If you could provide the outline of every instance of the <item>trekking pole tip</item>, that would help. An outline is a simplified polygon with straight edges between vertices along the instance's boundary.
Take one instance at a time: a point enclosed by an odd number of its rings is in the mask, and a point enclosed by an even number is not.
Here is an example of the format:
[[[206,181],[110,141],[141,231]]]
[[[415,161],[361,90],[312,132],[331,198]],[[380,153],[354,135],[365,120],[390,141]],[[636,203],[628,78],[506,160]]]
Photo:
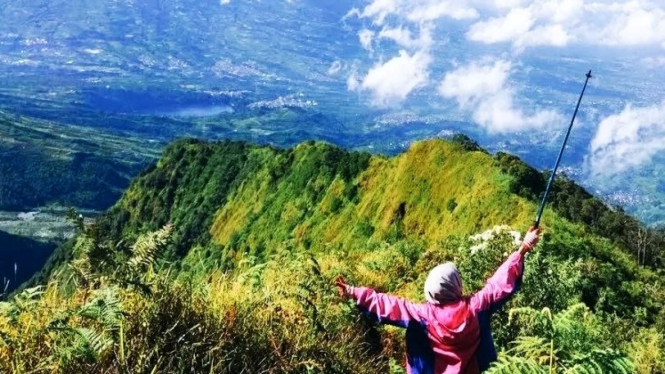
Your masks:
[[[586,75],[587,78],[592,78],[592,72],[590,69],[589,71]]]

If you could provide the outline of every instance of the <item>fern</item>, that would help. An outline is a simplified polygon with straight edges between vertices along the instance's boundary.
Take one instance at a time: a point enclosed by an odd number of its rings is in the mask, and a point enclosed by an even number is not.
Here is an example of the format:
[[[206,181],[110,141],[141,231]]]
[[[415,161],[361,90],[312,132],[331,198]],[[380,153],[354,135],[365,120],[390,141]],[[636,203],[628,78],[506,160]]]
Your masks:
[[[156,260],[160,250],[164,248],[168,243],[173,227],[170,223],[160,230],[139,237],[132,248],[132,256],[128,261],[129,266],[134,269],[145,269],[152,265]]]
[[[549,365],[551,359],[558,351],[553,349],[551,342],[541,337],[528,336],[518,337],[514,344],[515,346],[509,351],[510,353],[536,362],[541,365]]]
[[[77,328],[73,330],[75,337],[73,345],[63,350],[64,358],[69,362],[73,359],[81,359],[88,362],[93,362],[97,360],[111,348],[114,342],[108,336],[93,329],[87,328]]]
[[[576,356],[571,363],[573,365],[562,373],[568,374],[600,374],[604,373],[627,374],[634,372],[634,365],[626,355],[620,352],[613,350],[595,350],[586,354]]]
[[[9,302],[4,302],[0,303],[0,310],[10,321],[15,322],[21,313],[32,310],[38,301],[38,297],[44,293],[42,285],[37,287],[29,288],[17,295]]]
[[[580,303],[571,306],[567,309],[554,315],[547,307],[539,311],[531,308],[513,308],[509,314],[509,323],[519,330],[521,334],[514,343],[514,347],[509,351],[511,355],[543,365],[551,372],[564,373],[586,373],[590,374],[603,373],[632,373],[634,364],[622,353],[617,351],[599,349],[588,330],[594,328],[592,314],[586,305]]]
[[[83,306],[79,312],[80,316],[99,322],[104,328],[105,332],[116,331],[119,329],[122,317],[122,308],[120,299],[118,295],[119,291],[117,287],[107,287],[93,292],[92,298],[87,304]]]
[[[89,257],[86,255],[82,256],[82,257],[75,259],[68,265],[78,283],[83,285],[87,285],[91,284],[96,277],[92,269]]]
[[[100,357],[107,353],[113,345],[113,340],[105,333],[96,331],[95,329],[82,327],[77,328],[66,327],[62,328],[55,328],[56,331],[60,331],[60,340],[66,342],[55,350],[58,357],[61,370],[65,372],[70,372],[69,368],[75,361],[79,360],[90,363],[98,361]]]
[[[591,312],[587,306],[583,303],[577,303],[558,313],[552,317],[552,322],[553,328],[559,335],[572,334],[574,329],[574,322],[580,322],[585,321],[587,317],[591,316]]]
[[[77,328],[76,331],[80,338],[77,342],[81,343],[77,346],[83,350],[81,352],[83,357],[88,357],[96,359],[108,350],[113,345],[113,341],[109,337],[104,334],[89,328]]]
[[[548,373],[549,371],[547,367],[540,365],[535,361],[531,359],[524,358],[513,356],[502,356],[498,361],[492,364],[492,366],[484,373],[491,374],[520,374],[524,373],[531,374],[535,374]]]
[[[529,335],[544,335],[547,339],[551,339],[552,332],[554,331],[553,320],[552,314],[549,308],[543,308],[542,310],[538,310],[528,307],[522,307],[520,308],[514,308],[509,311],[509,324],[519,326],[522,334]]]

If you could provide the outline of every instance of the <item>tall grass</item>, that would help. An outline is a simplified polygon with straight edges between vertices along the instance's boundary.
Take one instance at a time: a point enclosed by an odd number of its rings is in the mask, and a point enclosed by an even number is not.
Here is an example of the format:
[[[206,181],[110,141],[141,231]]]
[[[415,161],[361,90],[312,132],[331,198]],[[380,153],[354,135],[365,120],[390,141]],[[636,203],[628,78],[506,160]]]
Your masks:
[[[500,223],[524,231],[535,209],[534,203],[510,192],[516,178],[504,175],[489,155],[438,140],[415,144],[407,153],[391,159],[344,152],[325,144],[304,144],[287,151],[230,143],[215,145],[184,141],[168,149],[160,163],[136,180],[119,203],[95,225],[84,229],[68,252],[69,262],[61,265],[44,286],[28,289],[0,306],[0,372],[25,373],[331,373],[400,372],[404,357],[404,331],[371,324],[350,302],[338,299],[331,281],[341,273],[353,284],[368,286],[417,301],[423,300],[422,286],[429,269],[444,261],[454,261],[462,272],[466,294],[476,291],[515,247],[514,239]],[[611,240],[589,233],[588,226],[571,222],[548,209],[544,237],[539,248],[527,258],[523,289],[493,320],[493,334],[503,360],[492,370],[547,372],[635,370],[640,373],[662,373],[665,360],[665,278],[659,273],[639,266]],[[491,230],[480,238],[469,236]],[[159,230],[167,221],[175,224]]]
[[[166,268],[158,272],[149,271],[155,260],[137,261],[137,256],[159,253],[164,247],[164,231],[140,237],[132,255],[116,261],[114,271],[88,275],[92,282],[72,288],[74,271],[63,271],[46,286],[27,290],[0,307],[0,372],[19,373],[344,373],[400,371],[404,351],[402,330],[375,326],[358,313],[350,303],[339,299],[331,285],[335,274],[344,273],[356,284],[363,284],[418,300],[425,270],[444,259],[455,259],[465,277],[466,292],[473,292],[513,247],[513,238],[499,229],[492,238],[478,249],[478,242],[464,237],[452,237],[422,253],[423,247],[404,242],[382,245],[380,250],[349,253],[338,251],[314,254],[303,251],[281,251],[262,263],[251,257],[244,258],[233,272],[176,273]],[[581,368],[591,365],[632,370],[634,362],[638,372],[647,373],[662,367],[662,332],[628,325],[624,342],[616,344],[605,336],[610,330],[603,315],[595,315],[585,306],[571,305],[569,310],[538,312],[526,298],[517,298],[496,318],[495,333],[504,357],[493,370],[498,373],[527,369],[562,372],[576,365]],[[528,273],[524,282],[525,294],[540,286],[540,274]],[[553,284],[547,292],[557,297],[566,297],[566,284]],[[95,262],[93,250],[81,250],[79,260]],[[535,267],[544,266],[535,253],[528,261]],[[136,273],[119,271],[124,265]],[[648,355],[642,349],[648,347],[653,349]]]

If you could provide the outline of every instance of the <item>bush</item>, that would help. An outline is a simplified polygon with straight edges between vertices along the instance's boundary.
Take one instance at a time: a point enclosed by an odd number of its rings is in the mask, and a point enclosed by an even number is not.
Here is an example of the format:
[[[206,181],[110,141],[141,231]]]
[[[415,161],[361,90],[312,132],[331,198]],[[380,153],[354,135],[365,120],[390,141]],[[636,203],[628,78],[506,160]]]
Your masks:
[[[454,197],[452,198],[450,198],[446,204],[446,207],[448,211],[452,213],[457,206],[458,205]]]

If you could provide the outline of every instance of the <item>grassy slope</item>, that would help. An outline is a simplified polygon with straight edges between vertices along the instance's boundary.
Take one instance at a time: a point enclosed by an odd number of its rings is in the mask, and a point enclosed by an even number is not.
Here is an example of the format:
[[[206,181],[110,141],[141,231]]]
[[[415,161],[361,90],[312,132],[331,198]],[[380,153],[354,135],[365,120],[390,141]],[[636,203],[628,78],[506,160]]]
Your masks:
[[[341,251],[361,258],[376,256],[371,253],[378,243],[403,241],[418,244],[422,249],[435,248],[450,235],[466,236],[488,230],[497,225],[508,225],[523,231],[532,220],[537,205],[508,191],[511,177],[501,172],[495,159],[483,152],[469,151],[443,140],[433,140],[414,144],[409,151],[394,158],[372,157],[366,169],[351,180],[316,175],[303,186],[294,185],[290,177],[303,175],[302,165],[329,145],[298,146],[291,173],[270,185],[267,175],[273,166],[268,163],[256,174],[264,177],[243,181],[217,213],[210,232],[213,239],[222,248],[222,257],[230,257],[235,264],[248,254],[263,258],[281,248],[297,248],[323,252]],[[613,284],[613,278],[593,272],[584,275],[587,289],[580,290],[579,297],[594,307],[604,289],[619,303],[607,311],[633,312],[625,309],[620,300],[641,304],[642,291],[635,293],[631,281],[642,282],[641,277],[652,278],[651,272],[638,270],[632,259],[610,240],[601,238],[585,225],[572,223],[548,209],[543,221],[556,251],[552,256],[561,260],[579,259],[591,268],[605,267],[605,271],[616,272],[616,279],[627,279],[627,284]],[[189,263],[202,262],[198,250],[189,253]],[[208,251],[206,256],[215,258],[215,251]]]
[[[197,141],[180,141],[168,148],[157,166],[135,180],[122,199],[100,223],[99,230],[117,240],[123,237],[135,238],[138,233],[154,230],[171,221],[175,226],[174,244],[169,252],[172,259],[184,258],[185,269],[196,268],[198,273],[207,273],[216,268],[231,269],[244,259],[261,262],[282,251],[305,250],[315,253],[345,253],[355,261],[370,255],[384,242],[392,244],[403,242],[417,245],[420,251],[435,248],[452,235],[466,236],[504,224],[522,230],[528,227],[536,208],[535,202],[513,193],[516,178],[503,172],[499,158],[443,140],[432,140],[413,144],[408,152],[392,158],[345,152],[333,146],[313,142],[303,143],[291,149],[283,150],[232,142],[208,143]],[[544,222],[556,249],[549,256],[562,260],[577,259],[593,269],[601,269],[584,274],[575,296],[592,307],[601,302],[608,312],[633,313],[635,305],[648,306],[650,322],[663,318],[657,309],[659,303],[641,289],[640,284],[657,278],[647,270],[638,269],[614,238],[604,240],[593,227],[569,221],[551,209],[546,211]]]
[[[272,166],[268,165],[258,174],[265,177],[253,179],[243,184],[229,197],[229,201],[217,214],[211,232],[217,243],[227,247],[234,233],[248,232],[249,247],[266,235],[258,229],[274,224],[274,218],[278,217],[284,232],[278,236],[274,234],[265,245],[278,245],[280,241],[295,237],[299,243],[315,242],[319,245],[337,245],[351,241],[367,230],[374,232],[377,239],[392,235],[397,225],[402,235],[421,236],[429,243],[434,243],[452,233],[468,234],[490,228],[498,222],[520,226],[526,225],[533,208],[531,204],[507,192],[505,178],[493,164],[492,158],[480,152],[467,154],[443,141],[431,141],[415,144],[409,152],[394,158],[373,157],[368,166],[355,180],[345,181],[341,178],[310,180],[302,191],[287,177],[271,189],[266,175]],[[292,173],[299,176],[302,172],[297,165],[317,151],[316,147],[329,147],[321,144],[313,146],[302,145],[296,151],[297,155]],[[447,207],[450,200],[455,200],[456,206],[451,212]],[[322,196],[312,202],[310,190]]]
[[[0,320],[0,331],[22,344],[0,347],[0,367],[34,368],[40,362],[61,359],[55,367],[103,372],[222,372],[259,371],[290,372],[388,372],[390,362],[401,361],[403,336],[400,331],[370,327],[335,297],[330,283],[336,274],[345,274],[351,281],[421,301],[421,287],[429,268],[443,261],[455,260],[463,274],[467,293],[476,290],[511,249],[511,243],[498,241],[475,255],[467,236],[505,223],[524,231],[535,212],[535,202],[514,194],[516,178],[503,172],[500,159],[439,139],[414,144],[408,152],[393,158],[346,152],[329,145],[311,142],[286,150],[230,142],[210,143],[189,140],[176,142],[165,151],[161,161],[134,181],[123,197],[91,230],[91,235],[117,242],[172,222],[175,231],[166,255],[181,271],[153,282],[147,296],[125,287],[112,290],[123,302],[125,334],[94,359],[67,356],[68,367],[62,364],[61,350],[45,351],[39,331],[60,318],[63,308],[82,308],[104,283],[80,286],[64,296],[53,283],[36,307],[38,318],[26,312],[15,322]],[[597,348],[618,349],[628,353],[643,373],[653,369],[654,362],[663,367],[663,276],[635,264],[614,239],[603,238],[591,227],[565,219],[550,209],[543,220],[547,233],[539,249],[529,258],[522,291],[494,321],[494,332],[499,348],[507,351],[520,336],[545,336],[546,352],[553,343],[557,348],[556,367],[561,368],[574,357]],[[547,306],[567,328],[542,332],[542,324],[508,318],[508,311],[536,313]],[[126,245],[102,247],[102,258],[110,247],[119,259],[132,254]],[[51,344],[66,348],[72,341],[50,334]],[[572,306],[583,301],[594,313]],[[81,319],[70,324],[98,328]],[[25,339],[20,331],[37,331]],[[151,268],[141,274],[154,278]]]

